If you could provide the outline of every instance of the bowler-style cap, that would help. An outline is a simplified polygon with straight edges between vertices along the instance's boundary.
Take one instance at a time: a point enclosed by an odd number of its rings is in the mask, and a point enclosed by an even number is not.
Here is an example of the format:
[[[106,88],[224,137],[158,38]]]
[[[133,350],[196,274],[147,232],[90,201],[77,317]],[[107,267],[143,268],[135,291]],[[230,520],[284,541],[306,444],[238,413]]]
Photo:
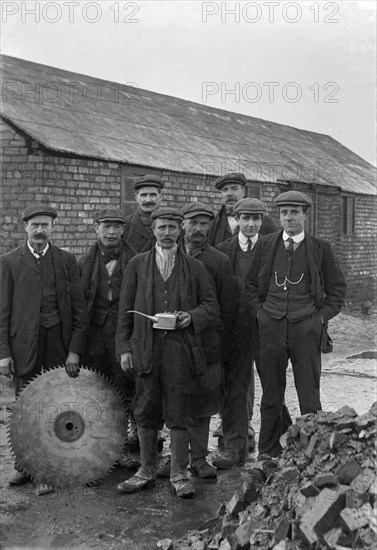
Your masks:
[[[266,214],[267,210],[266,206],[263,202],[258,199],[254,198],[245,198],[238,201],[235,205],[233,211],[233,215],[240,214],[250,214],[254,215],[261,214],[261,215]]]
[[[164,183],[161,177],[154,175],[146,175],[141,178],[135,181],[134,186],[134,190],[136,191],[142,187],[155,187],[161,190],[164,186]]]
[[[50,216],[54,220],[57,216],[57,211],[52,207],[46,204],[38,203],[30,206],[25,209],[22,215],[22,220],[26,222],[30,219],[36,216],[42,216],[40,215]]]
[[[183,217],[179,210],[169,207],[159,207],[153,211],[150,217],[151,221],[152,221],[159,218],[169,219],[174,220],[180,222],[183,220]]]
[[[285,192],[281,194],[274,200],[275,206],[295,205],[293,206],[307,206],[309,207],[313,205],[312,199],[306,194],[299,191],[294,190],[290,190]]]
[[[212,220],[215,216],[214,211],[207,205],[203,203],[197,201],[195,202],[191,202],[184,206],[181,210],[184,218],[191,218],[200,215],[204,215],[209,216]]]
[[[95,220],[97,223],[104,222],[116,222],[125,224],[126,221],[123,213],[120,209],[116,208],[109,208],[98,211],[95,216]]]
[[[215,182],[215,184],[214,184],[217,189],[221,190],[223,186],[231,184],[237,184],[239,185],[246,186],[247,182],[245,175],[241,173],[228,173],[223,176],[219,177]]]

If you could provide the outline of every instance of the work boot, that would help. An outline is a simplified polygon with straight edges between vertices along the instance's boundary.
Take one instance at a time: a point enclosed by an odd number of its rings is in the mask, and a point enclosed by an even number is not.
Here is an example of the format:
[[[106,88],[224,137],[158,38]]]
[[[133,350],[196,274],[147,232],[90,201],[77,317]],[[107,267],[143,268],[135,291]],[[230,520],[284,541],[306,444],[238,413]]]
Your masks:
[[[116,464],[117,466],[126,468],[126,469],[131,471],[133,470],[137,470],[140,466],[140,461],[138,458],[130,457],[128,453],[126,452],[122,452]]]
[[[208,446],[210,423],[210,416],[206,417],[202,417],[196,418],[196,425],[188,429],[190,442],[191,464],[190,471],[202,478],[217,478],[216,470],[207,462],[205,457],[208,455]]]
[[[215,468],[209,464],[205,458],[199,458],[192,461],[190,469],[192,473],[196,474],[199,477],[205,479],[212,479],[217,478],[217,473]]]
[[[30,482],[29,476],[25,473],[21,471],[16,470],[15,472],[8,481],[9,486],[20,486],[27,483],[29,480]]]
[[[147,487],[155,484],[156,477],[157,455],[157,430],[138,426],[138,432],[140,447],[141,466],[134,476],[124,481],[117,486],[117,490],[122,493],[133,493]]]
[[[233,451],[224,449],[223,451],[218,450],[212,458],[212,463],[219,469],[230,469],[237,465],[237,459]]]
[[[188,475],[187,469],[189,458],[189,435],[187,430],[183,429],[172,429],[170,433],[171,439],[171,468],[170,481],[174,490],[179,497],[185,498],[193,496],[195,492],[193,484]]]

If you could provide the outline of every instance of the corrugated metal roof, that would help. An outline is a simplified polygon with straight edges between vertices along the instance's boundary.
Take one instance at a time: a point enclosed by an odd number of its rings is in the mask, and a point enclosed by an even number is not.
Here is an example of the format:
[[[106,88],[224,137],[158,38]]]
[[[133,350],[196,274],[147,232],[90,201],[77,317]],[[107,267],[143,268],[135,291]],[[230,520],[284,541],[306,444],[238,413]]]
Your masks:
[[[367,194],[376,194],[376,168],[329,136],[303,130],[219,109],[168,96],[2,55],[3,84],[2,89],[2,116],[49,149],[71,154],[182,172],[217,175],[229,171],[244,171],[249,180],[272,181],[278,179],[291,179],[340,187],[345,191]]]

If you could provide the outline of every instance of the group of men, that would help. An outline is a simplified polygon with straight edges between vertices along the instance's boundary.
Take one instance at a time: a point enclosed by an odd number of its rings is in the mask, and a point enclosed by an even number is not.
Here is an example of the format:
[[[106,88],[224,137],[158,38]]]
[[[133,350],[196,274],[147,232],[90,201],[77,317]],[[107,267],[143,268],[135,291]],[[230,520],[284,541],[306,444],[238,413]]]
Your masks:
[[[182,498],[194,495],[194,485],[188,471],[203,478],[216,478],[216,468],[225,469],[243,465],[254,442],[254,432],[250,424],[254,402],[254,362],[262,384],[261,423],[258,447],[259,455],[278,456],[281,451],[279,440],[291,422],[284,399],[286,369],[290,358],[302,414],[320,410],[321,347],[325,343],[327,322],[340,311],[344,301],[346,287],[343,274],[330,244],[307,233],[304,226],[312,201],[305,193],[290,191],[280,194],[275,200],[283,230],[277,231],[264,203],[257,199],[246,198],[246,179],[243,174],[231,173],[217,179],[215,185],[222,195],[223,206],[217,215],[206,203],[190,202],[181,209],[160,206],[164,184],[160,176],[148,175],[134,182],[137,212],[126,218],[119,208],[107,208],[97,213],[94,220],[97,241],[77,263],[74,256],[50,243],[57,211],[47,204],[28,206],[22,218],[28,238],[26,243],[1,257],[2,301],[1,305],[0,372],[14,379],[16,395],[35,374],[63,363],[69,377],[79,376],[80,363],[92,367],[109,377],[129,404],[140,448],[140,463],[135,465],[126,452],[119,460],[120,465],[138,468],[135,474],[118,485],[118,492],[132,493],[154,484],[159,471],[157,448],[158,435],[164,424],[170,431],[171,459],[164,466],[174,491]],[[219,412],[221,416],[222,445],[209,463],[207,459],[211,415]],[[174,327],[159,326],[148,318],[165,312],[174,313]],[[17,472],[10,483],[19,485],[28,481],[23,472]]]

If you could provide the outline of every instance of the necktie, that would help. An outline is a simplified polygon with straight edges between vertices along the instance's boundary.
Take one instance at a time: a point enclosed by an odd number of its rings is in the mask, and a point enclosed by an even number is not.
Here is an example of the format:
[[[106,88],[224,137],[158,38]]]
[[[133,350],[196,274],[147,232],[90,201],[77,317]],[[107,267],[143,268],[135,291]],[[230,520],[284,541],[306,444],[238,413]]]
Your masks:
[[[247,250],[245,251],[250,252],[251,252],[252,248],[252,242],[250,238],[248,238],[247,241]]]
[[[34,249],[33,250],[34,255],[37,257],[38,261],[39,260],[43,257],[43,252],[40,252]]]
[[[294,252],[294,242],[293,238],[289,237],[287,240],[287,241],[289,244],[287,248],[287,251],[291,257]]]

